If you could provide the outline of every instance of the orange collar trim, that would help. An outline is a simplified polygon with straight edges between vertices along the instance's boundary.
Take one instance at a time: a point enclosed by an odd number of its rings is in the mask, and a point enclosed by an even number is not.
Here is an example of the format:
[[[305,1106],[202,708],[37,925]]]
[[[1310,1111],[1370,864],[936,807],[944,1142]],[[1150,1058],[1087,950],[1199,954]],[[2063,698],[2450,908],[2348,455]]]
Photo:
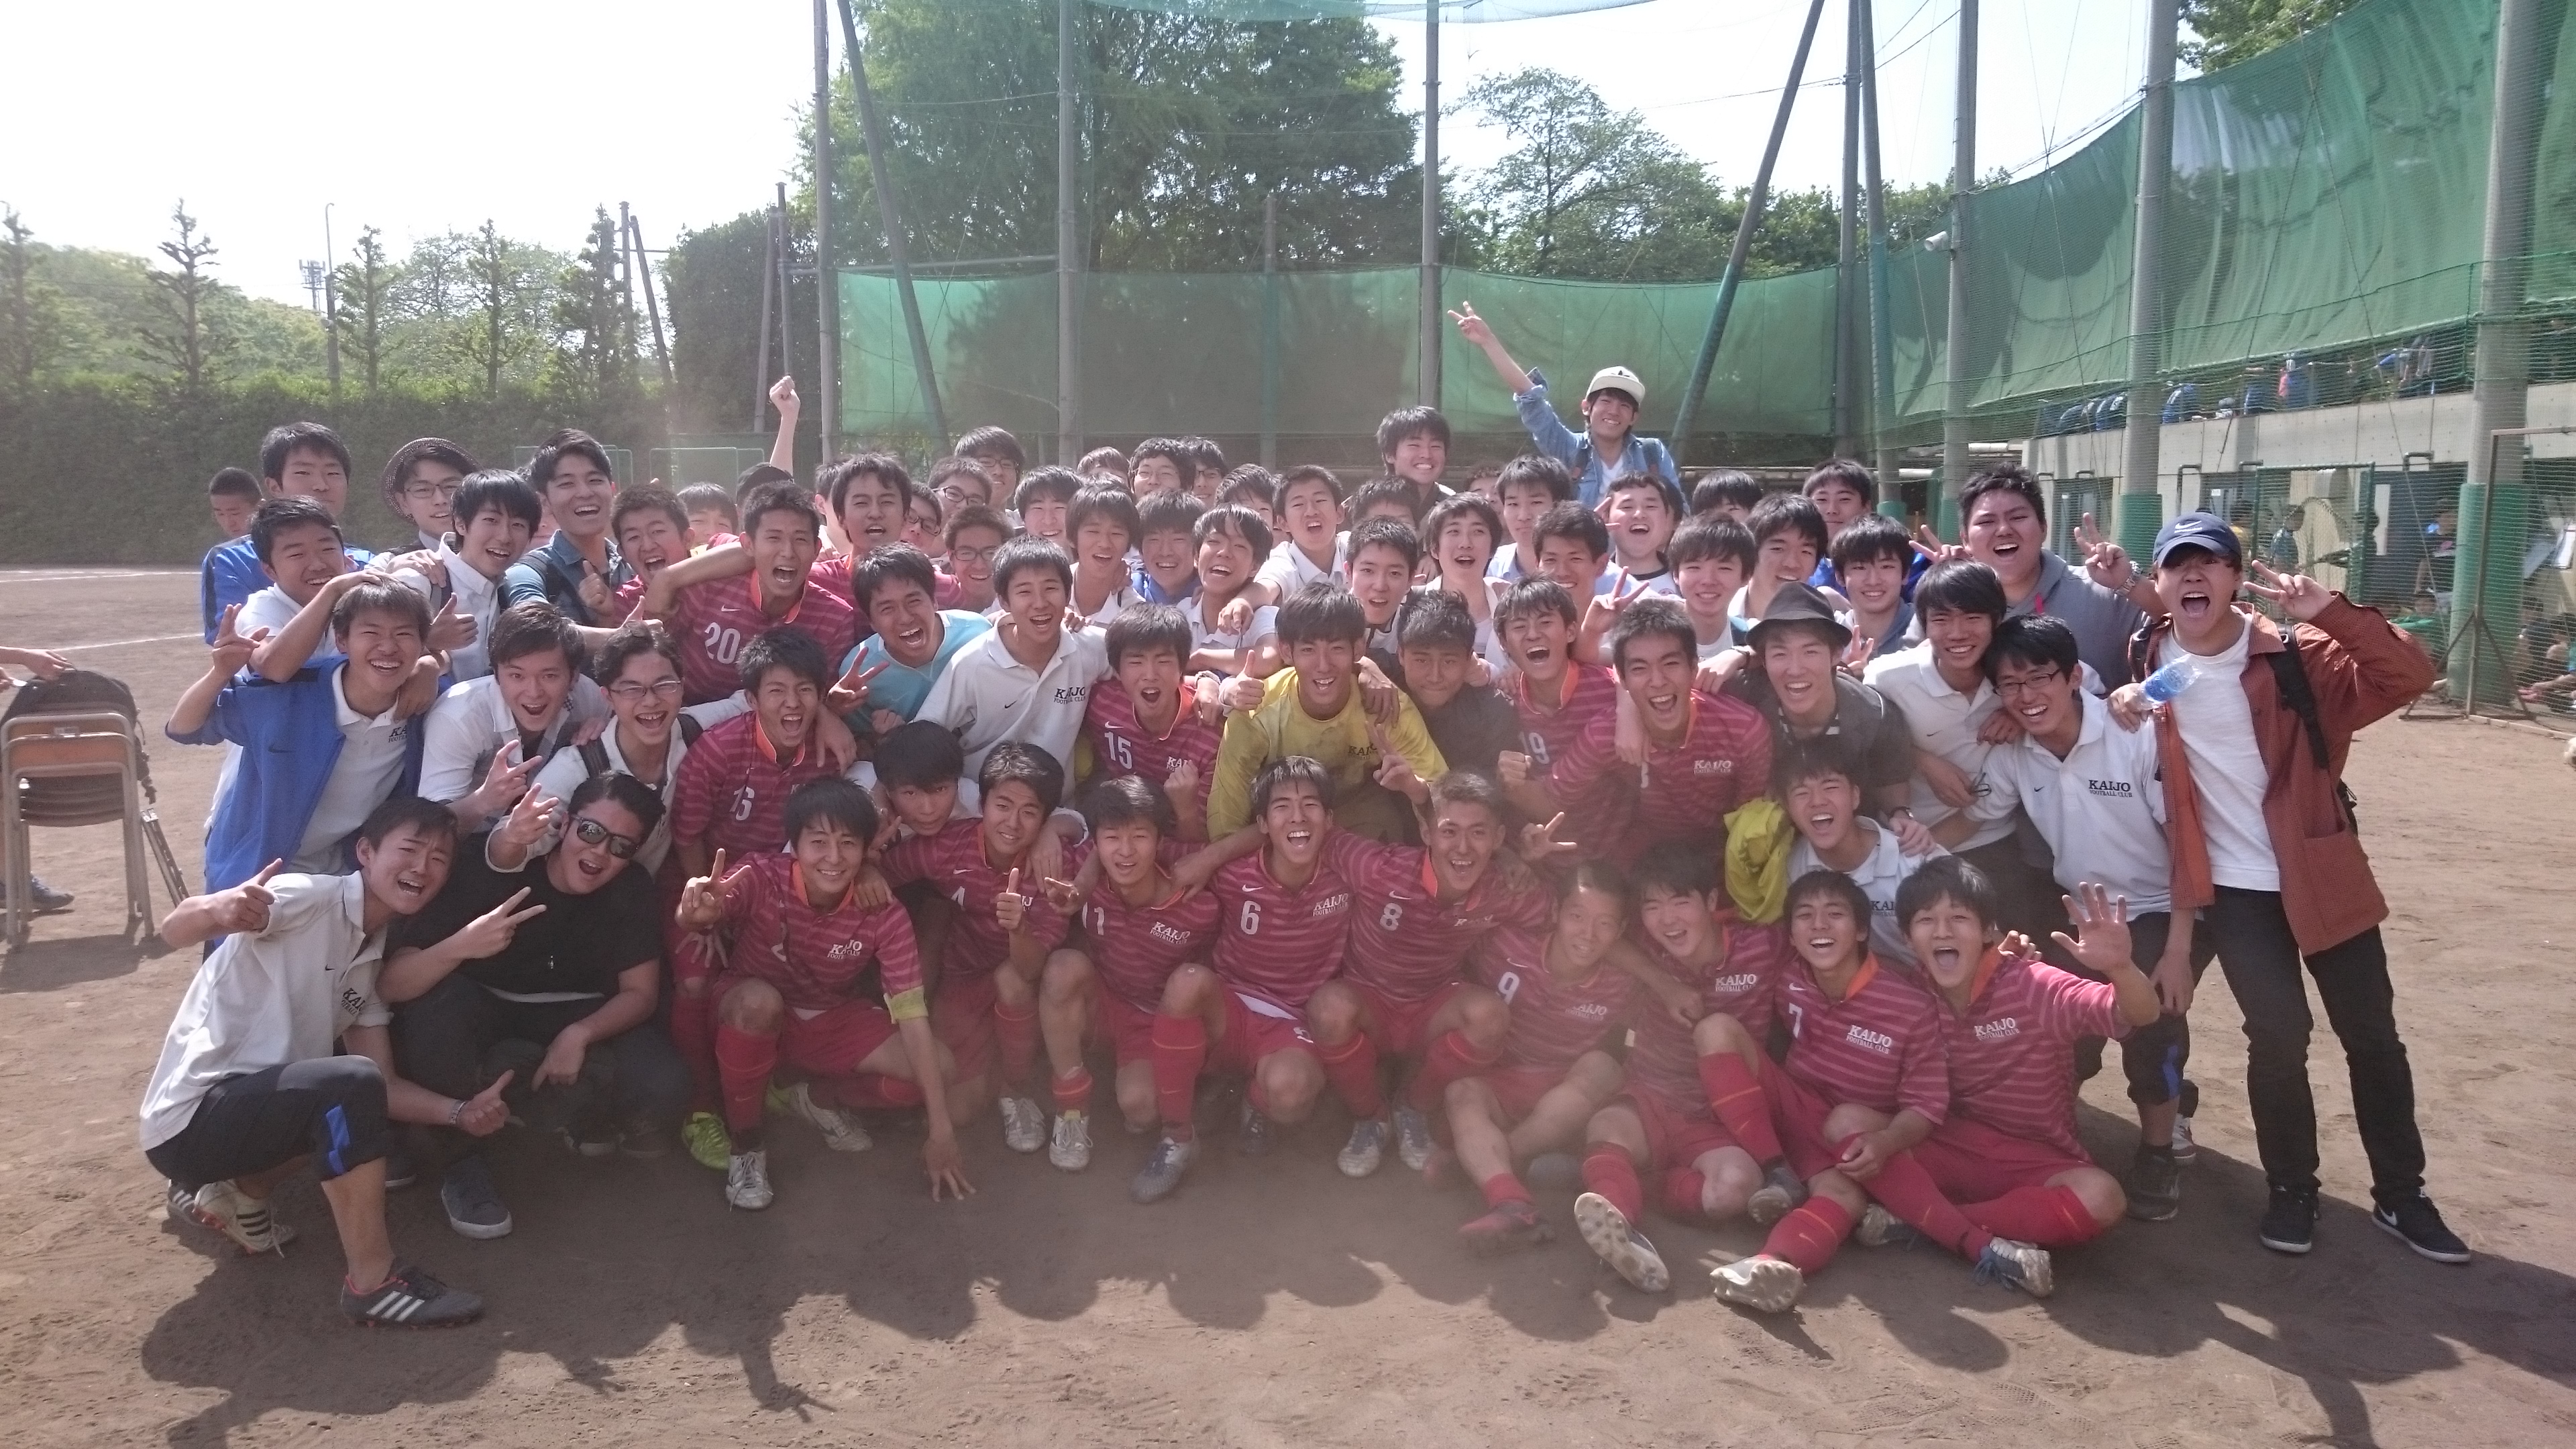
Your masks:
[[[772,742],[755,715],[752,735],[756,745],[763,757],[775,765],[781,763],[778,747]],[[799,746],[796,755],[784,764],[803,764],[812,742],[810,727],[808,741]]]
[[[1999,945],[1987,947],[1970,982],[1969,998],[1972,1002],[1982,997],[1994,976],[2006,959]]]
[[[836,913],[850,905],[855,893],[855,881],[844,889],[839,898],[830,907],[818,908],[812,906],[811,898],[801,864],[791,862],[791,878],[795,888],[797,900],[809,908],[819,910],[826,915]]]
[[[1853,976],[1846,990],[1838,997],[1833,997],[1831,992],[1825,993],[1839,1004],[1847,1002],[1856,997],[1873,982],[1879,970],[1879,963],[1874,954],[1865,953],[1862,965]]]

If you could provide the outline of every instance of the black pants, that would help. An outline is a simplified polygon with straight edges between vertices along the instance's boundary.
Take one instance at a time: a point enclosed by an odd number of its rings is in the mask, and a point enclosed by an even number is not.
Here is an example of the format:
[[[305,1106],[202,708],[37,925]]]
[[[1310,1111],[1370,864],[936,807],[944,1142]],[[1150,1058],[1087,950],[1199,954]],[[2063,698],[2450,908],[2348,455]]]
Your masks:
[[[397,1008],[393,1031],[398,1066],[406,1077],[434,1091],[461,1098],[477,1095],[506,1067],[517,1072],[504,1095],[516,1114],[533,1125],[578,1130],[645,1122],[674,1123],[688,1106],[691,1088],[687,1068],[660,1024],[649,1020],[591,1046],[579,1081],[531,1090],[534,1068],[559,1031],[598,1010],[600,998],[548,1003],[521,1003],[497,997],[462,975],[451,975],[424,995]],[[442,1128],[436,1135],[441,1145],[453,1151],[468,1146],[462,1135]]]
[[[180,1134],[146,1151],[147,1160],[166,1178],[190,1191],[208,1184],[262,1172],[310,1154],[322,1179],[332,1179],[384,1156],[389,1145],[386,1086],[377,1064],[365,1056],[350,1055],[315,1059],[224,1078],[208,1091]]]
[[[2307,1050],[2313,1022],[2302,974],[2303,961],[2278,893],[2219,887],[2209,915],[2227,980],[2244,1013],[2248,1045],[2247,1088],[2262,1165],[2273,1186],[2315,1190],[2319,1160],[2315,1109],[2307,1069]],[[2405,1199],[2422,1188],[2425,1154],[2415,1115],[2411,1068],[2394,1019],[2394,994],[2381,932],[2376,927],[2303,959],[2345,1056],[2358,1131],[2371,1168],[2374,1198],[2383,1203]]]
[[[2170,1102],[2182,1093],[2191,1046],[2187,1018],[2168,1011],[2121,1039],[2123,1069],[2131,1102],[2144,1106]],[[2150,976],[2169,941],[2172,919],[2169,912],[2152,912],[2135,917],[2130,923],[2132,964]],[[2196,985],[2213,959],[2215,939],[2207,920],[2194,922],[2190,961]],[[2077,1081],[2089,1080],[2100,1071],[2106,1039],[2088,1036],[2078,1039],[2075,1049]],[[2091,980],[2105,979],[2057,949],[2051,949],[2051,963]]]

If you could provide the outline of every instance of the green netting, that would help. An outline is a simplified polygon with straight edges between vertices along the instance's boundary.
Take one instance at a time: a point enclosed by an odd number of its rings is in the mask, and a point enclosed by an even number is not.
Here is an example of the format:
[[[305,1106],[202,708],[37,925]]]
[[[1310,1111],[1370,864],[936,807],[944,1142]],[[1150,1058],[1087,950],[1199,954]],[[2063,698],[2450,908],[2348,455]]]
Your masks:
[[[1425,13],[1424,0],[1087,0],[1091,3],[1126,9],[1190,15],[1230,21],[1282,21],[1355,18],[1418,19]],[[1436,0],[1443,24],[1491,22],[1538,18],[1635,5],[1646,0]]]

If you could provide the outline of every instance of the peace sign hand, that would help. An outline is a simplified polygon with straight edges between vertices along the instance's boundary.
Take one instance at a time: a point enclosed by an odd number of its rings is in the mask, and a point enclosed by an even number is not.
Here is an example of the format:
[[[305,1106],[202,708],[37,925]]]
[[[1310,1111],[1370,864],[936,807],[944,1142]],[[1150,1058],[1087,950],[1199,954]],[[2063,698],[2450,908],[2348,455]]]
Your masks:
[[[1535,863],[1559,855],[1578,851],[1578,843],[1555,840],[1555,832],[1562,827],[1565,817],[1560,811],[1544,824],[1532,823],[1521,826],[1519,852],[1526,862]]]
[[[1876,639],[1855,631],[1839,662],[1839,668],[1848,675],[1859,678],[1874,655],[1876,647]]]
[[[241,605],[227,605],[221,617],[211,649],[210,668],[226,676],[237,674],[249,665],[258,645],[268,637],[268,631],[261,629],[246,637],[237,632],[237,620]]]
[[[1927,525],[1918,525],[1911,543],[1916,552],[1932,563],[1936,563],[1968,558],[1969,553],[1965,546],[1944,541]]]
[[[722,920],[728,896],[739,873],[727,875],[725,851],[717,849],[707,875],[694,877],[686,882],[676,912],[678,924],[690,930],[710,929]]]
[[[2309,622],[2319,616],[2333,601],[2334,593],[2314,578],[2295,573],[2284,573],[2258,559],[2250,561],[2250,567],[2264,582],[2258,583],[2249,579],[2244,586],[2247,592],[2277,604],[2288,617],[2297,622]]]
[[[505,743],[488,766],[484,783],[472,794],[485,816],[515,805],[528,790],[530,777],[544,761],[525,757],[519,742],[514,739]]]
[[[880,662],[871,667],[862,667],[860,659],[854,659],[851,668],[827,691],[827,705],[835,715],[845,715],[865,707],[868,683],[891,666],[891,659]]]
[[[1462,300],[1460,309],[1447,312],[1448,316],[1458,329],[1463,339],[1472,344],[1482,346],[1494,341],[1494,334],[1486,321],[1477,314],[1471,303]]]
[[[471,920],[445,942],[463,962],[487,959],[508,950],[519,926],[545,912],[547,907],[542,904],[519,909],[533,891],[531,887],[523,887],[502,903]]]
[[[2082,515],[2073,533],[2073,543],[2085,554],[2085,567],[2090,578],[2101,587],[2124,592],[2136,582],[2137,571],[2123,548],[2098,531],[2093,514],[2088,512]]]
[[[541,789],[530,789],[513,807],[499,832],[499,839],[532,856],[556,828],[561,818],[561,802]]]

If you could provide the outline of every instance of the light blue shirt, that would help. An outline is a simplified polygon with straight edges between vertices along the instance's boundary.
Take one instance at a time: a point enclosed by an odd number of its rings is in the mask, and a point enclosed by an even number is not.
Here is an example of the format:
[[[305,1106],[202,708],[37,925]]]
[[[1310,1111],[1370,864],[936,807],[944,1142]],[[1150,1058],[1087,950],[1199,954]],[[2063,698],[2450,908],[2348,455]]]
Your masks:
[[[979,614],[945,609],[939,613],[944,627],[943,639],[927,665],[917,668],[895,661],[885,647],[881,636],[871,635],[846,655],[841,666],[845,675],[855,667],[887,666],[865,686],[869,707],[889,710],[909,721],[914,719],[933,685],[960,649],[992,630],[991,622]]]

